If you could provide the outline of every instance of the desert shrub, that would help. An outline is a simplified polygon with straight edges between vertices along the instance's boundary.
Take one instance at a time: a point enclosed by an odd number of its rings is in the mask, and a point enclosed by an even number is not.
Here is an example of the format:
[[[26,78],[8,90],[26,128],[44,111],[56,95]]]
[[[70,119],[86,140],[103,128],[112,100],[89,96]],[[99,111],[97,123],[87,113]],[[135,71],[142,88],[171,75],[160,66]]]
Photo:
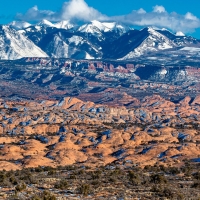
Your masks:
[[[1,185],[5,187],[11,187],[9,188],[13,187],[13,184],[7,179],[5,179],[2,183],[1,181]]]
[[[82,169],[77,171],[77,175],[82,175],[86,172],[84,171],[86,170]]]
[[[56,174],[56,170],[52,169],[50,170],[49,170],[47,174],[48,176],[52,176]]]
[[[158,193],[162,191],[162,188],[161,187],[157,185],[153,185],[150,190],[151,192]]]
[[[200,181],[198,180],[199,181],[195,181],[192,185],[191,187],[194,188],[199,188],[200,190]]]
[[[121,169],[117,169],[117,167],[115,170],[111,171],[110,176],[116,176],[114,177],[118,176],[122,174],[122,170]]]
[[[129,179],[132,184],[135,185],[139,185],[141,182],[139,175],[133,172],[134,171],[129,171],[128,174]]]
[[[4,175],[8,178],[15,175],[14,171],[10,170],[12,171],[9,171]]]
[[[167,183],[167,180],[164,175],[160,174],[154,174],[150,176],[150,182],[152,183],[159,184],[163,184]]]
[[[31,199],[32,200],[41,200],[41,198],[39,196],[35,194]]]
[[[144,169],[146,171],[157,173],[164,170],[161,170],[164,168],[161,167],[156,165],[152,166],[148,165],[149,166],[145,166]]]
[[[192,167],[189,161],[187,160],[185,160],[185,164],[181,169],[185,176],[191,176],[192,171]]]
[[[157,193],[155,194],[161,197],[164,197],[168,199],[175,199],[180,200],[184,199],[184,195],[182,194],[178,191],[176,191],[170,188],[166,187],[163,188],[157,185],[153,185],[151,189],[149,190],[152,192]]]
[[[53,167],[49,166],[45,166],[44,168],[43,166],[43,171],[55,171],[55,169]]]
[[[78,189],[78,192],[81,194],[85,196],[88,196],[90,192],[91,188],[89,184],[84,184],[86,183],[82,184]]]
[[[101,185],[101,181],[97,180],[93,180],[92,182],[91,180],[91,185],[95,188],[99,188]]]
[[[18,184],[15,188],[15,192],[18,193],[16,192],[21,192],[26,189],[26,184],[24,183],[20,183],[22,184]]]
[[[18,179],[17,181],[16,177],[13,176],[9,178],[9,180],[13,185],[17,185],[18,183]]]
[[[64,179],[62,180],[60,180],[60,181],[56,183],[54,187],[57,189],[62,189],[60,190],[68,189],[69,186],[67,181]]]
[[[91,175],[93,180],[98,179],[102,178],[101,177],[102,171],[98,170],[98,171],[91,172],[93,173]]]
[[[56,197],[54,195],[47,191],[44,191],[41,196],[41,199],[44,200],[56,200]]]
[[[152,167],[153,166],[147,165],[144,167],[144,171],[150,171]]]
[[[35,168],[35,172],[39,172],[37,173],[42,172],[43,172],[43,168],[40,166]]]
[[[19,171],[15,173],[15,177],[18,177],[16,178],[26,183],[27,184],[36,184],[37,182],[33,175],[34,174],[29,171],[31,170],[23,169],[20,173]]]
[[[32,196],[31,200],[56,200],[56,197],[54,195],[47,191],[44,191],[43,193],[36,195],[38,194],[34,194],[34,196]]]
[[[184,200],[185,199],[185,195],[179,192],[176,192],[176,196],[177,200]]]
[[[117,181],[116,177],[112,177],[112,176],[108,178],[108,182],[111,183],[116,183]]]
[[[2,183],[6,178],[6,174],[4,172],[0,172],[0,183]]]
[[[169,188],[165,187],[159,194],[159,196],[170,198],[174,198],[175,195],[174,195],[173,191]]]
[[[169,167],[171,168],[167,168],[166,171],[169,171],[167,172],[173,175],[179,174],[180,172],[180,170],[176,167]]]
[[[197,172],[193,174],[193,177],[198,180],[200,180],[200,172]]]
[[[71,180],[76,179],[77,179],[76,175],[72,174],[69,176],[69,179],[73,179]]]

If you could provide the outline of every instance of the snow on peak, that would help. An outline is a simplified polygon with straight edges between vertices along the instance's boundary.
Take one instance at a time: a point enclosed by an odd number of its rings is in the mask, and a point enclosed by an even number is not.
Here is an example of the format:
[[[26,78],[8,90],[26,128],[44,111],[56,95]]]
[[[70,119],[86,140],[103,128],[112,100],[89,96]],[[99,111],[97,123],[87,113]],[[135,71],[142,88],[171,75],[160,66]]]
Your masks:
[[[45,19],[42,20],[42,21],[36,24],[36,25],[41,26],[51,27],[55,27],[55,25],[49,21]]]
[[[161,31],[166,31],[174,35],[174,33],[169,30],[165,28],[160,28],[153,26],[149,26],[151,27],[147,27],[140,30],[140,31],[145,30],[146,30],[150,33],[153,33]]]
[[[22,34],[9,26],[0,26],[0,32],[1,30],[0,39],[0,58],[2,59],[11,60],[18,59],[24,57],[48,57],[48,55],[44,52],[31,41],[28,39]]]
[[[107,32],[110,31],[119,30],[123,32],[124,33],[128,31],[129,29],[130,31],[130,27],[122,25],[123,24],[119,24],[115,22],[103,22],[102,24],[107,28],[103,31]]]
[[[183,32],[179,31],[176,33],[176,36],[185,36],[185,34]]]
[[[105,27],[102,23],[96,20],[92,20],[94,21],[91,21],[92,25],[99,29],[100,30],[104,31]]]
[[[90,60],[94,59],[94,57],[90,55],[90,54],[86,52],[85,59]]]
[[[147,27],[139,31],[142,32],[146,32],[147,30],[148,34],[147,33],[146,38],[141,40],[141,44],[138,46],[132,51],[128,52],[128,54],[121,58],[119,59],[121,60],[130,59],[141,56],[141,55],[145,55],[146,53],[159,51],[162,50],[169,49],[177,46],[176,45],[176,44],[164,35],[154,29],[155,28],[149,27]]]
[[[92,33],[109,32],[110,32],[114,31],[119,30],[123,33],[124,33],[129,30],[130,30],[130,28],[122,25],[115,22],[100,22],[96,20],[92,20],[94,21],[91,21],[91,23],[85,24],[81,26],[78,30],[78,31],[83,32]]]
[[[8,26],[10,26],[15,29],[19,30],[20,29],[29,28],[27,27],[31,26],[31,24],[27,22],[23,21],[14,21],[8,24]]]
[[[163,31],[170,31],[168,29],[164,28],[160,29]]]
[[[74,25],[69,22],[71,21],[67,20],[62,20],[64,21],[61,21],[53,25],[57,28],[66,29],[70,29],[74,27]]]
[[[100,34],[102,30],[103,32],[105,28],[102,23],[96,20],[92,20],[94,21],[91,21],[91,23],[85,24],[79,27],[78,31],[82,32],[96,34],[94,33]]]
[[[125,32],[126,31],[131,29],[115,22],[100,22],[95,20],[91,22],[93,23],[92,24],[98,28],[100,30],[106,32],[117,30],[121,30]]]
[[[147,27],[147,31],[150,33],[152,33],[156,32],[156,29],[153,27]]]
[[[109,29],[114,29],[116,26],[116,22],[103,22],[102,24]]]
[[[157,29],[152,28],[154,27],[146,27],[141,29],[140,28],[140,32],[145,31],[149,31],[147,32],[151,33],[158,32],[156,31]]]

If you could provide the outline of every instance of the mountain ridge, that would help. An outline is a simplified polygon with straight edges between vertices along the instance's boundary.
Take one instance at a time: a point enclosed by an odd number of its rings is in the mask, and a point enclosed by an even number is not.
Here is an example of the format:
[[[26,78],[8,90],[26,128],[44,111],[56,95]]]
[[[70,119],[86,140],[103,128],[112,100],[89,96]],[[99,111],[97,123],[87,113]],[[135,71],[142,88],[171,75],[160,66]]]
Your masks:
[[[48,57],[48,55],[44,52],[30,40],[27,38],[22,34],[14,29],[13,29],[8,26],[3,25],[1,26],[0,27],[0,58],[2,59],[9,60],[13,60],[18,59],[24,57]]]
[[[151,54],[157,54],[158,52],[162,52],[169,49],[191,47],[200,47],[200,40],[197,39],[190,36],[185,36],[182,32],[174,33],[166,29],[162,29],[150,27],[146,27],[140,30],[133,29],[117,22],[102,22],[95,20],[79,26],[74,24],[69,21],[64,21],[53,23],[47,20],[43,20],[35,25],[24,22],[18,22],[14,21],[7,25],[11,30],[16,31],[16,35],[20,34],[32,42],[48,56],[54,58],[90,59],[107,59],[128,60],[133,59]],[[11,57],[7,56],[7,59],[16,59],[19,57]],[[7,41],[1,41],[3,45]],[[28,55],[23,57],[29,57],[29,53]]]

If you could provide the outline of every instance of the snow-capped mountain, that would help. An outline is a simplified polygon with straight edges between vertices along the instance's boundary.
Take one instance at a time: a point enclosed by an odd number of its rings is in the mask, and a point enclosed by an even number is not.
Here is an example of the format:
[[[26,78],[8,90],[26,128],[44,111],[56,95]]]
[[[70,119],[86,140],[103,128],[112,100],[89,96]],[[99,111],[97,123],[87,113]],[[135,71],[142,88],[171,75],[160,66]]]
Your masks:
[[[3,59],[11,60],[18,59],[24,57],[48,57],[48,55],[44,52],[31,41],[28,39],[22,34],[13,29],[8,26],[2,25],[4,26],[0,26],[0,58]]]
[[[32,25],[26,28],[17,31],[21,33],[22,33],[35,43],[37,45],[43,38],[44,37],[49,34],[53,32],[58,30],[59,29],[64,29],[68,30],[74,27],[74,25],[68,21],[62,21],[55,24],[52,23],[47,20],[42,20],[42,21],[34,25]]]
[[[57,29],[58,28],[53,27],[41,26],[37,25],[33,25],[29,27],[22,30],[18,30],[18,32],[22,33],[32,41],[33,41],[35,45],[39,45],[38,44],[42,39],[45,36],[53,31]]]
[[[40,41],[37,45],[51,57],[58,58],[69,58],[86,59],[91,58],[89,59],[97,58],[102,58],[101,51],[99,51],[99,47],[92,43],[86,38],[82,36],[68,32],[67,30],[59,29],[45,35]]]
[[[55,27],[59,29],[66,29],[67,30],[72,28],[76,25],[72,24],[69,20],[64,20],[62,21],[61,21],[57,23],[54,24],[54,28]]]
[[[106,52],[104,52],[105,58],[119,59],[124,60],[131,59],[133,58],[142,56],[151,53],[155,52],[155,53],[163,51],[170,49],[182,47],[187,46],[198,46],[200,45],[200,41],[192,37],[188,36],[178,36],[165,29],[155,29],[151,27],[148,27],[141,30],[130,30],[114,41],[107,47]]]
[[[43,19],[43,20],[35,25],[36,26],[48,27],[52,27],[60,29],[65,29],[67,30],[73,28],[75,25],[70,22],[69,20],[65,20],[55,23],[53,23],[45,19]]]
[[[52,28],[65,29],[67,30],[73,28],[75,25],[70,22],[69,20],[65,20],[55,23],[53,23],[45,19],[43,19],[43,20],[39,22],[36,24],[31,24],[27,22],[19,21],[14,21],[8,24],[9,25],[18,30],[19,29],[24,29],[30,27],[30,26],[35,27],[38,29],[46,28],[50,27]]]
[[[27,22],[23,21],[13,21],[7,25],[17,30],[26,28],[30,26],[31,26],[31,24]]]
[[[39,50],[42,55],[41,57],[46,56],[57,58],[92,59],[119,59],[123,60],[132,59],[151,54],[158,54],[158,52],[164,52],[172,49],[181,49],[185,47],[200,47],[200,40],[194,38],[190,36],[186,36],[181,32],[173,33],[165,28],[161,29],[154,27],[148,27],[140,30],[136,30],[116,22],[101,22],[94,20],[89,23],[81,25],[76,25],[67,20],[55,23],[49,21],[45,19],[34,25],[32,25],[26,22],[17,22],[15,21],[6,26],[9,31],[14,34],[9,39],[5,39],[5,32],[0,33],[2,48],[7,47],[2,52],[6,51],[8,49],[12,49],[15,53],[2,53],[4,59],[13,59],[25,56],[35,55],[36,50],[31,50],[26,53],[26,48],[32,45]],[[13,42],[10,42],[11,40],[16,42],[18,45],[13,45]],[[14,46],[18,46],[18,50],[13,50]],[[23,45],[27,47],[23,49]]]
[[[163,35],[164,35],[172,41],[179,47],[192,46],[198,46],[199,48],[199,40],[190,36],[185,36],[185,34],[181,32],[178,32],[175,34],[166,29],[161,29],[163,30],[156,30]]]
[[[49,27],[55,27],[55,25],[49,21],[45,19],[43,19],[43,20],[36,24],[36,26],[40,26]]]
[[[134,50],[129,52],[128,54],[121,58],[122,59],[129,59],[143,55],[149,52],[154,52],[167,49],[173,48],[177,46],[176,44],[164,35],[162,34],[150,27],[140,30],[140,31],[138,34],[143,36],[145,38],[140,38],[143,40],[137,40],[136,42],[140,44],[138,46],[134,48]]]
[[[79,32],[86,33],[101,35],[103,31],[104,33],[107,32],[114,32],[112,31],[120,32],[122,34],[126,32],[131,29],[129,27],[118,24],[115,22],[100,22],[96,20],[92,20],[94,21],[91,21],[91,23],[85,24],[79,27],[78,30]]]
[[[183,32],[179,31],[177,33],[176,31],[176,36],[185,36],[185,34]]]

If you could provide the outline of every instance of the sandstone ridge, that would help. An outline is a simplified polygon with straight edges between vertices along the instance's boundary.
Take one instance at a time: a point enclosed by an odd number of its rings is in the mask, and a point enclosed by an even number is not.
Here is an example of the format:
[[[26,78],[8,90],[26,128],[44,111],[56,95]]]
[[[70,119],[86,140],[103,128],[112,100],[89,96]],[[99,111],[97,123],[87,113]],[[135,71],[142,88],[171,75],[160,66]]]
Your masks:
[[[41,166],[50,166],[54,167],[75,164],[87,165],[91,167],[102,166],[112,163],[118,163],[122,165],[137,165],[142,166],[158,164],[162,164],[168,166],[180,166],[185,159],[193,160],[199,158],[200,142],[200,132],[199,128],[200,110],[199,96],[192,100],[189,96],[176,103],[170,101],[163,98],[158,95],[144,97],[141,101],[135,98],[134,99],[138,106],[136,107],[113,106],[98,104],[89,101],[85,102],[73,97],[66,97],[59,101],[10,101],[0,100],[0,147],[1,151],[0,156],[0,167],[7,170]],[[124,94],[125,98],[132,98]]]

